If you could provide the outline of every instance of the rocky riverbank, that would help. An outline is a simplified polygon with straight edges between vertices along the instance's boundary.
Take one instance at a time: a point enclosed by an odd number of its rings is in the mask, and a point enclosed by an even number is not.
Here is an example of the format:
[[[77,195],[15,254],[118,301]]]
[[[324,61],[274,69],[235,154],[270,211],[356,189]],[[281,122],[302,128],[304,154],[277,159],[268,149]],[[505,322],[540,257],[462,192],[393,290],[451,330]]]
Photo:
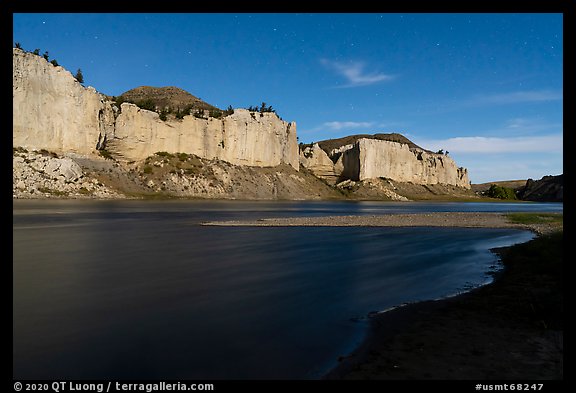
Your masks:
[[[23,149],[13,149],[13,198],[21,199],[44,198],[86,198],[119,199],[125,196],[100,182],[97,178],[86,173],[80,165],[71,157],[61,157],[47,151],[29,152]]]

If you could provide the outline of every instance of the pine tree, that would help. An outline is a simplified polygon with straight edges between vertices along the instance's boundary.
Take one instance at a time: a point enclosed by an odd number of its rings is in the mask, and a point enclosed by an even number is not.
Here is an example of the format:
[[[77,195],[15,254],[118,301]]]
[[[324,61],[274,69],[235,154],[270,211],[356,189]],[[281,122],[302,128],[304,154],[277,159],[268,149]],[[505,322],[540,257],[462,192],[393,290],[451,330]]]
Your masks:
[[[80,68],[79,68],[76,73],[75,78],[79,83],[83,84],[84,82],[84,80],[82,72]]]

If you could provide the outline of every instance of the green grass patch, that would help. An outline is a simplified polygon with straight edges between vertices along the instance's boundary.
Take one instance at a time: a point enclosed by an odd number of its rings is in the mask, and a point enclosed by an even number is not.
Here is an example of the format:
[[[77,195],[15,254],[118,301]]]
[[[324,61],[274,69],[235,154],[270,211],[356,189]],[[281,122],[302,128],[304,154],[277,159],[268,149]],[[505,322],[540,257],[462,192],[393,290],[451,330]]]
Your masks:
[[[183,198],[166,193],[162,192],[126,192],[125,195],[130,198],[148,200],[162,200],[179,199],[183,199]]]
[[[64,191],[57,190],[44,187],[38,187],[38,191],[39,191],[43,193],[50,194],[56,196],[62,197],[64,196],[68,196],[68,193]]]
[[[526,224],[537,224],[552,223],[563,224],[563,213],[510,213],[506,215],[509,221],[513,223]]]

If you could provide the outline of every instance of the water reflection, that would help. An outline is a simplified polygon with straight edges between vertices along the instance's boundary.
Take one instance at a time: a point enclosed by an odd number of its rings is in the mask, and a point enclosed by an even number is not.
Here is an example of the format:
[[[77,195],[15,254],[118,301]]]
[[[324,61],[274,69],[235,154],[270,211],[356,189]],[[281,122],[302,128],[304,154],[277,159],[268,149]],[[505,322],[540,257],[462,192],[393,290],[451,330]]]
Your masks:
[[[449,295],[467,286],[486,283],[488,267],[496,261],[488,248],[530,240],[531,232],[503,229],[359,228],[296,228],[204,227],[195,224],[206,220],[272,217],[313,214],[374,214],[374,210],[408,212],[425,208],[423,204],[278,203],[194,202],[88,201],[14,201],[13,274],[14,377],[42,379],[184,379],[217,378],[233,379],[314,378],[360,341],[366,326],[350,319],[406,302]],[[430,209],[457,209],[455,204],[427,204]]]

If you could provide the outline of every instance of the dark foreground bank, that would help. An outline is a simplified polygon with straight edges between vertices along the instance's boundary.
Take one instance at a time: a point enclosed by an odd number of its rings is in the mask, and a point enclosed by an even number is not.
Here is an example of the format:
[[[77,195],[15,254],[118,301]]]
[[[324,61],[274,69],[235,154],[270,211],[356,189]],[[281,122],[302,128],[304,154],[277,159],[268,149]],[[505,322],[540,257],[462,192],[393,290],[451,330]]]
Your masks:
[[[562,280],[563,258],[563,233],[559,231],[542,235],[530,242],[495,251],[500,255],[505,269],[493,283],[459,296],[438,301],[430,301],[412,304],[372,317],[372,328],[362,346],[349,356],[340,360],[340,365],[326,375],[323,379],[366,379],[513,380],[563,380],[563,295]]]

